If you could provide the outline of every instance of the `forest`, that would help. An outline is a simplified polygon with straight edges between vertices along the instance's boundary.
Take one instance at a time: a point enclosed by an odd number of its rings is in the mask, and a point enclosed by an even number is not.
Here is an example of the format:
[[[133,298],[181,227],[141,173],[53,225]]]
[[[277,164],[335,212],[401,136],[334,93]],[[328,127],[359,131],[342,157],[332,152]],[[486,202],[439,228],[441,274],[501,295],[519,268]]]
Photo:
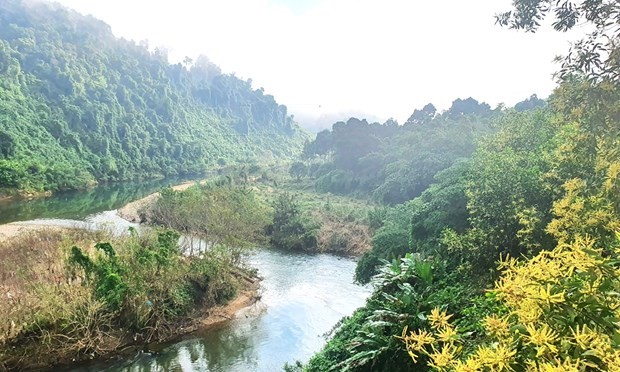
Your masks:
[[[620,97],[617,86],[607,81],[594,85],[577,77],[563,82],[546,101],[533,97],[512,108],[473,111],[456,118],[451,109],[430,115],[426,121],[393,128],[373,125],[354,119],[334,125],[332,131],[322,133],[304,150],[306,176],[313,180],[316,189],[373,198],[381,205],[369,213],[373,248],[362,256],[357,265],[356,281],[373,284],[374,292],[364,307],[338,325],[326,347],[303,368],[307,370],[409,370],[413,368],[444,370],[497,370],[519,367],[555,365],[560,361],[568,366],[596,365],[605,370],[614,370],[610,353],[616,347],[617,319],[615,292],[619,283],[614,273],[620,225],[620,121]],[[586,342],[577,343],[577,334],[608,349],[596,351]],[[354,162],[347,160],[348,149],[365,149]],[[357,136],[343,135],[349,127],[358,126]],[[492,356],[504,351],[505,360],[493,360]]]
[[[262,89],[253,89],[250,83],[223,72],[204,55],[193,61],[188,57],[183,63],[169,64],[166,50],[149,48],[148,44],[116,38],[108,25],[96,19],[51,3],[7,0],[0,5],[0,179],[0,193],[52,191],[83,188],[98,182],[195,174],[200,174],[217,165],[254,160],[284,159],[296,155],[307,136],[295,123],[285,107]]]

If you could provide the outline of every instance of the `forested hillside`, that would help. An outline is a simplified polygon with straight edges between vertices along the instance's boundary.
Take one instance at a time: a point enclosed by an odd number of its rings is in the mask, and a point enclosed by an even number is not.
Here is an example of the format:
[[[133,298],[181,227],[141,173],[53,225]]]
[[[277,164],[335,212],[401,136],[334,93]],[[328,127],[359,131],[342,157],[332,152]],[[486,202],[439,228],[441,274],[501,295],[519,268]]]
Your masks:
[[[299,152],[306,136],[288,115],[287,108],[259,89],[253,90],[250,82],[225,74],[204,56],[178,64],[169,64],[165,50],[150,51],[146,44],[115,38],[107,24],[50,3],[5,0],[0,3],[0,190],[26,190],[37,191],[79,188],[95,182],[204,172],[209,166],[230,161],[289,157]]]
[[[346,122],[336,122],[331,130],[325,130],[319,133],[314,141],[307,144],[304,149],[304,157],[309,164],[308,175],[316,179],[316,187],[318,191],[339,193],[352,193],[362,196],[369,196],[380,202],[391,204],[401,203],[420,195],[433,182],[435,174],[449,167],[458,159],[470,157],[475,147],[475,139],[492,130],[491,120],[503,114],[501,109],[492,110],[488,104],[479,102],[472,98],[455,100],[450,108],[442,113],[437,112],[433,104],[429,104],[421,109],[417,109],[402,126],[390,119],[385,124],[371,123],[353,117]],[[534,101],[534,106],[544,104],[542,100]]]

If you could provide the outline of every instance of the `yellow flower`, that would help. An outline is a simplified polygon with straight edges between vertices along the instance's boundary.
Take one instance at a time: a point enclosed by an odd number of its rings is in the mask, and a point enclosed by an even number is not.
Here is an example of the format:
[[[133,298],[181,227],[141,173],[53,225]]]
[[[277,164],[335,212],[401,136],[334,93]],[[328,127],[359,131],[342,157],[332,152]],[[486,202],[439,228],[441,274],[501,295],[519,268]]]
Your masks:
[[[540,364],[537,370],[539,372],[579,372],[583,369],[581,368],[582,364],[580,359],[577,359],[573,362],[569,356],[567,359],[563,361],[556,359],[554,363],[547,362]]]
[[[538,305],[537,301],[528,298],[522,300],[515,309],[513,313],[517,315],[522,323],[527,324],[537,322],[542,314],[542,311]]]
[[[548,284],[546,288],[542,286],[539,290],[539,299],[545,302],[549,305],[553,304],[562,303],[565,301],[565,292],[563,291],[560,293],[555,294],[551,294],[551,285]]]
[[[412,331],[409,335],[404,337],[406,344],[407,348],[415,351],[419,351],[423,350],[426,345],[431,344],[436,341],[432,334],[424,330],[418,330],[416,331]]]
[[[447,327],[442,328],[437,332],[437,336],[440,341],[447,342],[451,342],[458,339],[458,329],[449,326]]]
[[[512,362],[513,358],[517,352],[508,347],[503,345],[498,345],[495,347],[480,347],[476,352],[476,356],[478,360],[482,365],[490,367],[492,371],[511,370],[513,369],[509,366]]]
[[[428,365],[441,371],[449,369],[455,362],[456,356],[460,351],[462,347],[458,346],[458,347],[452,344],[444,344],[439,353],[433,345],[433,353],[428,354],[431,360]]]
[[[438,308],[434,308],[428,318],[428,319],[431,323],[432,327],[437,329],[438,328],[445,327],[449,326],[448,320],[454,315],[447,315],[445,311],[441,312],[440,312]]]
[[[456,372],[477,372],[481,370],[483,366],[478,359],[474,358],[468,358],[465,362],[459,361],[455,363],[454,370]]]
[[[542,328],[536,329],[534,325],[524,325],[529,334],[527,343],[535,345],[537,348],[537,356],[539,357],[549,352],[553,353],[557,353],[558,349],[554,344],[558,338],[557,333],[550,328],[547,324],[543,324]]]
[[[509,325],[506,319],[498,318],[494,313],[492,316],[486,317],[484,321],[484,325],[487,331],[492,335],[496,337],[500,337],[505,336],[509,334]]]
[[[571,329],[574,341],[582,350],[587,350],[589,349],[594,336],[595,336],[586,324],[580,329],[578,324],[575,329]]]

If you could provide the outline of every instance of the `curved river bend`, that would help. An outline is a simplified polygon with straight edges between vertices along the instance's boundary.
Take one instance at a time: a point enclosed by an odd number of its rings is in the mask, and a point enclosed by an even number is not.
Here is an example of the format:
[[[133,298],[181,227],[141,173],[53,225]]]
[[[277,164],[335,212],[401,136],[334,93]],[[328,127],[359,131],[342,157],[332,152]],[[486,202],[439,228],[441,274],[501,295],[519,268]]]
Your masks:
[[[243,310],[236,318],[200,333],[196,333],[181,341],[167,346],[158,354],[141,354],[129,359],[114,363],[98,363],[67,369],[74,371],[273,371],[280,371],[286,362],[305,361],[326,343],[326,335],[343,316],[350,315],[357,308],[363,305],[370,292],[369,288],[356,285],[352,282],[355,266],[355,260],[325,254],[313,255],[287,253],[264,249],[259,249],[249,257],[249,265],[257,268],[264,279],[261,284],[261,300],[252,308]],[[46,207],[46,224],[95,228],[101,225],[121,232],[133,225],[121,219],[114,210],[93,212],[95,206],[86,217],[83,209],[53,211]],[[46,206],[62,207],[63,203],[54,204],[48,201]],[[126,192],[134,195],[143,194],[143,189],[138,192]],[[76,194],[76,199],[81,200],[85,195]],[[72,204],[72,200],[64,199],[66,203]],[[122,198],[125,203],[132,201],[127,199]],[[12,205],[18,210],[22,206]],[[88,196],[94,196],[91,189]],[[109,193],[105,188],[100,192]],[[29,213],[33,211],[25,205]]]

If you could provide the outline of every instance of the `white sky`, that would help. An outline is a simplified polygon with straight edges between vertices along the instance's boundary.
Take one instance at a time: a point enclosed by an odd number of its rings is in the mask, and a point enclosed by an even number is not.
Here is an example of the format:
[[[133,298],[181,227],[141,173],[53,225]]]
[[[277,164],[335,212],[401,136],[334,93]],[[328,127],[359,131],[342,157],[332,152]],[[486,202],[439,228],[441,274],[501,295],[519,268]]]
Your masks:
[[[233,72],[242,79],[252,78],[254,88],[262,87],[280,103],[287,105],[303,125],[319,117],[342,113],[363,113],[383,119],[394,117],[402,124],[415,109],[431,101],[440,109],[446,109],[455,98],[473,97],[494,106],[501,102],[512,105],[534,93],[546,97],[555,86],[551,76],[559,67],[552,62],[554,56],[567,52],[569,39],[575,40],[583,30],[577,30],[571,37],[548,30],[531,34],[503,29],[494,24],[494,14],[511,8],[509,0],[175,0],[55,0],[86,14],[91,14],[111,25],[115,35],[137,40],[148,39],[151,46],[162,46],[168,49],[172,62],[204,53],[225,72]]]

